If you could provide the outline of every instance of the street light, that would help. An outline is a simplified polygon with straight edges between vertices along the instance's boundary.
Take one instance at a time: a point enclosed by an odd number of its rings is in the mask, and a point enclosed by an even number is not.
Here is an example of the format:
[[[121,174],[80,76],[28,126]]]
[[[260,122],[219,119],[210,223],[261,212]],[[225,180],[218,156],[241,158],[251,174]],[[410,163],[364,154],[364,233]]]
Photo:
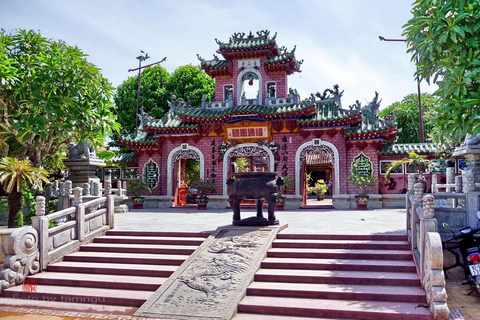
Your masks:
[[[139,104],[140,89],[141,79],[141,66],[142,62],[149,58],[150,58],[146,52],[144,56],[142,55],[136,57],[137,60],[139,60],[139,66],[138,71],[139,69],[138,84],[137,94],[136,113],[136,128],[138,128],[138,122]],[[141,53],[144,53],[142,50]]]
[[[419,111],[420,133],[420,139],[421,143],[424,143],[424,133],[423,116],[421,98],[420,81],[418,78],[417,80],[418,97]],[[400,42],[406,42],[406,40],[404,39],[387,39],[381,36],[379,36],[380,41]],[[416,60],[417,66],[418,64],[418,58],[417,56]]]
[[[141,65],[145,60],[149,58],[148,53],[144,53],[143,51],[140,52],[145,54],[146,55],[141,55],[136,57],[137,60],[139,60],[139,67],[134,69],[129,69],[128,72],[134,71],[137,70],[139,71],[138,82],[137,96],[136,117],[136,131],[138,128],[138,124],[139,104],[140,89],[141,79],[141,73],[142,69],[161,63],[165,61],[166,57],[162,59],[162,60],[143,67]]]

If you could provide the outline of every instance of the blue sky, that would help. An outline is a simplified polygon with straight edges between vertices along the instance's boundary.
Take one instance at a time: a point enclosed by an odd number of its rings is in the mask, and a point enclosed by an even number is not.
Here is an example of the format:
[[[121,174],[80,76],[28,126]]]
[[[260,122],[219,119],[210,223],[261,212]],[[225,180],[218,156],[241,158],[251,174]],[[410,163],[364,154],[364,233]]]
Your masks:
[[[0,0],[0,27],[9,31],[17,28],[40,30],[44,36],[57,40],[61,39],[70,45],[76,45],[89,55],[88,59],[102,69],[102,73],[115,87],[134,74],[127,71],[138,66],[136,58],[142,49],[152,57],[146,63],[152,63],[168,57],[162,65],[170,72],[185,64],[199,64],[196,53],[209,60],[218,48],[215,38],[226,42],[234,32],[254,32],[267,29],[273,34],[277,32],[277,44],[291,49],[296,45],[296,58],[304,60],[301,72],[289,77],[289,86],[297,89],[303,99],[313,93],[339,84],[341,90],[345,90],[342,101],[344,108],[358,100],[364,104],[372,99],[376,90],[383,100],[381,106],[385,107],[411,93],[417,93],[417,86],[413,77],[415,66],[411,60],[404,42],[381,42],[378,37],[401,39],[402,27],[411,16],[410,10],[413,0],[330,0],[226,1],[206,0],[202,1],[184,0],[169,1],[83,0]],[[435,89],[422,82],[422,92],[431,92]]]

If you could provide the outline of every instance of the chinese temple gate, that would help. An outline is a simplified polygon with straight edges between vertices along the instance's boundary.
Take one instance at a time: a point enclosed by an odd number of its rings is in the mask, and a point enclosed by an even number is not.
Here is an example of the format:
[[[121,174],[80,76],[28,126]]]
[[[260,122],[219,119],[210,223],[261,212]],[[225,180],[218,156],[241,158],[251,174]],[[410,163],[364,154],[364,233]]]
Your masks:
[[[138,131],[124,136],[119,141],[133,150],[134,155],[128,155],[127,170],[138,170],[138,175],[147,179],[152,191],[150,198],[158,200],[152,206],[171,207],[185,204],[182,197],[187,187],[185,183],[185,161],[193,159],[199,163],[199,178],[215,182],[215,192],[209,195],[211,208],[228,206],[228,189],[225,181],[238,169],[236,159],[243,158],[248,171],[274,171],[284,176],[290,176],[295,183],[286,193],[287,199],[286,208],[299,208],[306,193],[306,175],[327,181],[334,208],[349,208],[354,205],[353,196],[358,193],[357,188],[349,184],[346,179],[354,162],[369,174],[381,179],[379,187],[371,189],[371,207],[382,207],[380,193],[401,193],[406,179],[404,170],[392,176],[396,186],[387,183],[382,177],[386,164],[406,155],[410,147],[415,149],[415,145],[383,145],[396,137],[397,129],[393,118],[383,119],[379,117],[379,102],[377,93],[369,104],[362,106],[358,101],[346,108],[341,107],[342,92],[338,86],[313,94],[302,100],[296,90],[288,88],[288,76],[299,71],[303,61],[295,58],[295,47],[291,51],[277,45],[276,34],[272,36],[269,31],[261,31],[254,34],[235,33],[226,43],[216,40],[221,58],[215,55],[211,61],[198,56],[203,70],[215,80],[215,101],[202,100],[201,106],[191,106],[180,99],[173,99],[169,104],[169,112],[161,119],[155,119],[142,112]],[[433,150],[431,145],[426,145],[424,154]]]

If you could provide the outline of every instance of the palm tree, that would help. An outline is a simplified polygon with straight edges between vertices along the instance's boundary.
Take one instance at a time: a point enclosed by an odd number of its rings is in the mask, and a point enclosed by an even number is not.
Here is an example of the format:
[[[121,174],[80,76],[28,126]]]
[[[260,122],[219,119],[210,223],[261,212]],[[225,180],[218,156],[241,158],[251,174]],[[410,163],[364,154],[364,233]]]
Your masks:
[[[390,175],[396,167],[398,167],[404,164],[408,166],[410,165],[414,166],[415,170],[419,175],[419,180],[426,180],[422,174],[430,165],[431,161],[427,159],[425,155],[419,155],[411,150],[409,157],[406,157],[401,160],[393,161],[388,167],[385,176],[386,180],[390,183]]]
[[[19,160],[15,158],[7,157],[0,160],[0,182],[8,196],[9,216],[8,227],[15,227],[15,216],[21,209],[21,195],[25,182],[30,185],[35,185],[42,189],[42,181],[47,183],[49,182],[47,178],[48,174],[46,170],[40,168],[32,167],[30,160]]]

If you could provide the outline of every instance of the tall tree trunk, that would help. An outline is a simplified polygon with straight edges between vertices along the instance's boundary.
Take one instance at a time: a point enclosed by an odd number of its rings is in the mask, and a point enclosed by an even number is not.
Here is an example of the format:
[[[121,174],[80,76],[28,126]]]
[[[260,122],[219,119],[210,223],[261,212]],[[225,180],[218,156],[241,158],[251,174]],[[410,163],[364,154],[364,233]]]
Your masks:
[[[8,227],[10,228],[14,228],[16,227],[15,222],[15,218],[17,213],[22,209],[21,206],[21,193],[17,192],[16,187],[12,192],[8,194],[9,217],[8,223]]]

